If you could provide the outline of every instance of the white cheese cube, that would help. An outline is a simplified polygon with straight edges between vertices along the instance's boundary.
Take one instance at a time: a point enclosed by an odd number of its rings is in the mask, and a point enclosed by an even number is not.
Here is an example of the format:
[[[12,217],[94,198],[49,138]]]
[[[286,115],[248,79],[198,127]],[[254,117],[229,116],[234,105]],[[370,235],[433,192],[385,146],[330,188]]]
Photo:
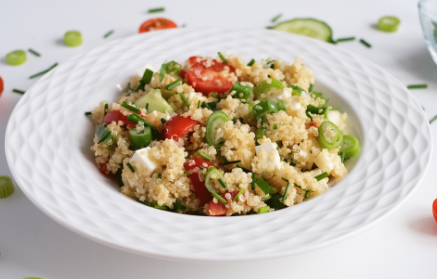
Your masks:
[[[202,103],[202,101],[206,101],[208,99],[206,98],[202,95],[203,94],[192,92],[191,91],[188,95],[187,99],[190,103],[197,95],[197,100],[200,100]]]
[[[323,172],[327,172],[328,174],[333,170],[334,166],[334,164],[330,156],[329,152],[325,149],[323,149],[317,156],[314,161],[318,168]]]
[[[142,78],[146,69],[148,69],[154,72],[158,71],[157,70],[154,66],[149,63],[146,64],[146,65],[141,68],[142,69],[138,71],[137,74],[140,78]]]
[[[134,162],[138,165],[139,165],[148,170],[148,172],[152,173],[157,167],[157,165],[154,161],[149,158],[149,152],[151,149],[150,147],[146,147],[135,151],[134,155],[131,159],[130,162]]]
[[[280,157],[278,152],[276,143],[268,143],[266,144],[260,145],[255,147],[257,155],[259,155],[259,153],[263,151],[267,152],[267,162],[270,168],[280,167],[281,165]]]

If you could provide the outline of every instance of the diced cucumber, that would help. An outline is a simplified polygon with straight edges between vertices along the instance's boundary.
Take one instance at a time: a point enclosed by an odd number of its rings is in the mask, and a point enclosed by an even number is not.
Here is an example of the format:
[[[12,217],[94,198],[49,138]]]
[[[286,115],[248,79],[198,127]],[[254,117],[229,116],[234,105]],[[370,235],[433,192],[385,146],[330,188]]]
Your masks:
[[[160,90],[152,89],[150,92],[138,99],[135,103],[136,107],[139,108],[146,108],[147,104],[149,104],[148,107],[148,112],[158,111],[163,113],[167,112],[169,113],[173,113],[174,111],[173,109],[162,96]]]
[[[280,23],[272,28],[273,30],[277,30],[302,35],[321,40],[326,42],[333,43],[332,34],[332,30],[329,25],[322,21],[310,18],[297,18],[292,20],[291,20]]]

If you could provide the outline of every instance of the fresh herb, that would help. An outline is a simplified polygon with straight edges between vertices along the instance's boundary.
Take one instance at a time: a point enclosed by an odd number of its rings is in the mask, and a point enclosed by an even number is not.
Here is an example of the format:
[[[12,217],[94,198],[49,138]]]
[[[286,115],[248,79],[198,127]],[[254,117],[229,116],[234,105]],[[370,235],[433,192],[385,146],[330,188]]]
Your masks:
[[[239,163],[242,161],[240,160],[234,160],[236,161],[231,161],[223,163],[223,165],[227,165]]]
[[[42,56],[39,54],[41,53],[36,52],[35,50],[29,49],[28,50],[28,51],[38,57]]]
[[[306,199],[308,199],[311,191],[310,190],[306,190],[304,197]]]
[[[189,171],[185,171],[185,175],[187,176],[191,173]]]
[[[166,73],[167,74],[171,75],[176,78],[179,77],[180,72],[182,67],[181,66],[181,65],[174,61],[170,61],[170,62],[164,64],[163,63],[161,67],[159,77],[160,75],[160,80],[162,81]]]
[[[245,193],[245,189],[241,188],[237,194],[234,198],[233,201],[238,201],[239,197],[243,194]]]
[[[312,122],[313,120],[313,118],[307,109],[305,112],[305,113],[307,116],[308,117],[309,117]]]
[[[113,137],[111,132],[107,129],[105,125],[102,125],[97,129],[96,134],[100,140],[99,140],[98,144],[103,143],[105,143]]]
[[[283,198],[283,196],[278,193],[279,194],[272,195],[271,199],[266,202],[270,207],[276,210],[282,209],[286,207],[281,201]]]
[[[251,185],[251,189],[254,190],[255,190],[255,175],[253,172],[251,178],[252,180]]]
[[[106,116],[108,112],[109,106],[107,102],[104,107],[104,116]]]
[[[274,125],[274,129],[278,129],[278,124],[276,122]]]
[[[164,210],[169,210],[170,208],[166,206],[155,205],[154,208]]]
[[[173,205],[175,209],[179,210],[184,211],[186,210],[186,206],[185,206],[181,203],[179,201],[175,201]]]
[[[267,67],[274,69],[274,64],[275,60],[270,60],[272,61],[267,62],[266,66],[267,64]]]
[[[426,89],[428,87],[427,84],[418,84],[416,85],[408,85],[407,88],[410,89]]]
[[[48,69],[33,75],[29,77],[29,79],[33,79],[34,78],[45,74],[54,68],[59,64],[57,63],[56,63],[53,65]]]
[[[294,186],[298,188],[302,189],[302,187],[295,183],[294,182]]]
[[[216,193],[212,193],[212,196],[217,199],[217,200],[223,204],[227,204],[227,201],[222,197]]]
[[[25,91],[20,90],[16,89],[11,90],[16,93],[23,94],[25,94]]]
[[[432,124],[436,119],[437,121],[437,115],[435,116],[430,120],[429,119],[429,124]]]
[[[113,32],[114,34],[114,30],[112,30],[108,32],[104,35],[104,39],[105,38],[109,37]]]
[[[209,161],[211,161],[211,157],[206,154],[203,152],[200,151],[198,152],[199,156],[200,156]]]
[[[270,208],[269,206],[265,206],[265,207],[258,208],[258,209],[257,213],[260,214],[266,213],[270,212]]]
[[[313,84],[310,84],[308,91],[308,92],[312,92],[313,88]]]
[[[180,85],[181,83],[181,81],[179,80],[177,80],[169,84],[165,87],[166,90],[170,90]]]
[[[336,40],[336,43],[341,42],[353,41],[357,38],[353,37],[348,37],[344,38],[340,38]]]
[[[137,108],[126,103],[126,101],[123,101],[122,105],[121,106],[133,112],[138,114],[139,112],[140,114],[140,109]]]
[[[153,13],[164,12],[165,10],[165,8],[164,7],[160,7],[160,8],[149,9],[148,12],[149,13]]]
[[[245,172],[247,173],[251,171],[239,165],[235,166],[241,169]]]
[[[92,112],[85,112],[85,115],[89,116],[87,115],[92,115]]]
[[[206,169],[205,168],[205,167],[201,165],[200,168],[202,170]]]
[[[222,187],[226,189],[227,187],[227,186],[223,179],[221,178],[218,179],[219,183],[223,186]]]
[[[146,103],[146,108],[145,106],[147,113],[148,111],[149,103]]]
[[[326,172],[323,172],[323,173],[314,177],[314,179],[315,177],[317,181],[319,181],[329,176],[330,175]]]
[[[165,124],[166,122],[167,121],[163,118],[160,119],[160,120],[162,124]]]
[[[190,105],[187,99],[182,92],[180,93],[179,93],[182,100],[185,104],[187,107],[188,109],[190,106]]]
[[[341,163],[345,162],[344,161],[345,156],[345,152],[339,152],[339,155],[341,159]]]
[[[223,56],[221,52],[218,52],[218,55],[223,62],[226,63],[227,63],[227,61],[225,57]]]
[[[270,21],[273,23],[277,21],[282,15],[283,14],[280,14],[276,16]]]
[[[127,164],[126,162],[126,164],[133,174],[134,172],[135,174],[135,170],[132,165],[128,162]]]
[[[11,178],[8,176],[2,176],[4,175],[0,176],[0,199],[6,198],[12,195],[15,189]]]
[[[285,177],[281,177],[281,179],[287,182],[289,182],[289,180],[284,178]]]
[[[252,58],[249,63],[248,62],[247,66],[252,66],[255,62],[254,58],[253,60]]]
[[[364,39],[360,39],[360,42],[367,47],[370,48],[372,47],[371,44],[370,44],[366,41]]]
[[[283,199],[282,199],[284,203],[286,201],[287,197],[287,196],[289,189],[291,183],[289,182],[288,182],[283,195]]]
[[[139,82],[139,84],[136,90],[136,91],[140,90],[144,91],[145,89],[145,85],[150,84],[151,80],[153,76],[153,71],[150,71],[152,70],[146,68],[146,70],[144,71],[142,79]]]
[[[255,182],[256,185],[266,194],[274,193],[274,191],[272,187],[268,184],[267,183],[263,178],[258,178]]]
[[[217,93],[213,93],[209,95],[214,98],[219,98],[219,94]]]
[[[198,100],[197,108],[199,109],[200,107],[200,100]]]
[[[162,174],[160,172],[158,175],[158,179],[162,179]]]

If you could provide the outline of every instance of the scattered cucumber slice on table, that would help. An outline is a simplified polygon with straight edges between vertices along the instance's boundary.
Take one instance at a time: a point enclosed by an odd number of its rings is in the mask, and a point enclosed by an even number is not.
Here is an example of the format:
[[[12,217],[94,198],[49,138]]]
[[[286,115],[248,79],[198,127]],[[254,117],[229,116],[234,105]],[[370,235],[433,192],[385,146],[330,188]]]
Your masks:
[[[80,32],[78,31],[69,31],[64,34],[64,41],[65,45],[70,47],[74,47],[78,46],[82,44],[82,36]]]
[[[342,152],[345,154],[344,157],[346,159],[350,158],[354,156],[359,152],[360,148],[359,140],[356,138],[352,136],[348,135],[344,135],[343,137],[343,141],[340,147],[340,152]]]
[[[322,21],[317,20],[312,18],[298,18],[283,22],[282,22],[271,28],[274,30],[278,30],[301,35],[317,39],[330,43],[334,43],[334,40],[332,38],[332,30],[329,25]]]
[[[399,18],[392,16],[384,16],[386,17],[381,17],[378,22],[377,27],[380,30],[386,32],[395,32],[397,29],[400,23],[400,22]]]
[[[6,56],[6,60],[7,64],[15,66],[23,64],[27,59],[26,52],[25,52],[22,50],[18,50],[10,52]]]
[[[14,188],[13,183],[11,178],[7,176],[0,176],[0,199],[5,198],[6,198],[12,195],[14,191]]]
[[[148,112],[157,111],[164,113],[170,113],[170,114],[174,112],[174,110],[162,96],[160,92],[155,89],[151,89],[150,92],[140,98],[135,102],[135,106],[138,108],[146,108],[147,104],[149,104],[148,108]]]

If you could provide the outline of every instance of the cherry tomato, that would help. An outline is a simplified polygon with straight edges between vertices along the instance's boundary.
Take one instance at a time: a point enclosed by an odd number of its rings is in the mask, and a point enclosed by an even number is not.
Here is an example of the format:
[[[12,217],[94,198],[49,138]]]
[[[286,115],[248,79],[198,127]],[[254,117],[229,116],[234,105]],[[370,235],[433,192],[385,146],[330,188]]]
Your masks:
[[[144,22],[139,28],[139,33],[142,33],[152,31],[174,28],[178,27],[173,21],[163,18],[153,18],[155,19],[150,19]]]
[[[308,125],[311,127],[312,126],[318,128],[320,127],[314,122],[312,122]]]
[[[201,123],[188,117],[186,118],[181,115],[176,115],[170,119],[164,124],[163,137],[165,139],[172,139],[176,141],[177,141],[182,137],[186,135],[195,128],[193,127]]]
[[[107,165],[108,161],[106,162],[105,163],[100,165],[99,170],[102,174],[107,175],[109,174],[109,172],[107,168]]]
[[[432,209],[433,215],[436,221],[437,221],[437,198],[436,201],[435,199],[433,203],[433,207]]]
[[[206,203],[212,200],[212,196],[205,186],[205,181],[201,182],[199,178],[199,174],[197,173],[191,173],[188,177],[191,181],[193,185],[200,203],[202,206]],[[204,164],[205,164],[209,167],[211,166],[215,166],[214,164],[210,162],[200,158],[195,158],[190,160],[189,160],[184,164],[185,170],[190,171],[188,170],[192,170],[197,167],[198,168]]]
[[[182,69],[180,72],[179,76],[184,80],[185,80],[186,72],[186,71]]]
[[[212,216],[216,216],[225,215],[227,211],[227,209],[224,204],[219,201],[218,200],[216,204],[213,200],[209,204],[208,215]],[[234,192],[229,192],[229,193],[231,196],[231,201],[238,193],[238,191],[232,191]],[[225,199],[226,199],[225,195],[228,193],[222,193],[224,194],[219,195]]]
[[[0,98],[2,94],[4,89],[4,83],[2,78],[0,76]]]
[[[108,112],[106,116],[104,117],[104,121],[107,125],[113,122],[114,121],[118,123],[118,121],[123,121],[128,128],[133,128],[137,125],[128,120],[127,117],[118,110],[114,110],[109,112]],[[146,119],[145,115],[139,114],[142,118]]]
[[[231,89],[235,81],[231,79],[231,73],[235,73],[235,69],[232,66],[225,63],[214,60],[212,61],[211,65],[207,64],[205,59],[193,64],[189,70],[187,75],[188,79],[188,84],[193,86],[196,92],[200,92],[207,96],[210,93],[215,93],[222,94]],[[189,63],[200,60],[196,57],[189,57]],[[222,73],[225,69],[226,66],[228,70],[228,74],[224,75]]]

